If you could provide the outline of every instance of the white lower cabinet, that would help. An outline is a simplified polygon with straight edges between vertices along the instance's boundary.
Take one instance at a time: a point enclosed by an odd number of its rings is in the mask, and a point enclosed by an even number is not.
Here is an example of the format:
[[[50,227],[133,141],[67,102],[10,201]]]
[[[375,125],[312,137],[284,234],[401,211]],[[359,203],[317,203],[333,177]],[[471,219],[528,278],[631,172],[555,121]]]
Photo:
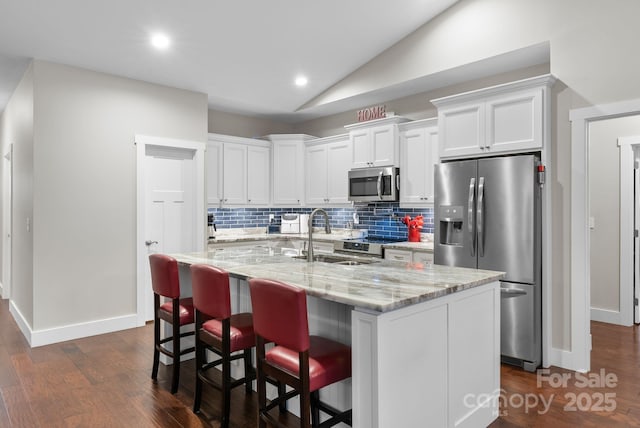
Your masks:
[[[387,260],[409,263],[420,263],[428,265],[433,264],[433,252],[425,251],[414,250],[392,249],[385,249],[384,254],[384,258]]]
[[[473,288],[384,313],[353,308],[351,329],[352,341],[353,428],[435,427],[452,428],[472,428],[489,426],[497,417],[500,391],[500,288],[497,282]]]

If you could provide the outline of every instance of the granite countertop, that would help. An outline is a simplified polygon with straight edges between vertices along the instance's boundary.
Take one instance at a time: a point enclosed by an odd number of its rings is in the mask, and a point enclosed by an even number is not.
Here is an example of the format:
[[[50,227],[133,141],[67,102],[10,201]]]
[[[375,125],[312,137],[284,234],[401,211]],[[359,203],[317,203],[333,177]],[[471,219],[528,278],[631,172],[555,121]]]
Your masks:
[[[291,253],[277,247],[253,247],[245,249],[222,248],[202,253],[172,254],[180,264],[187,265],[198,263],[211,264],[226,270],[233,276],[244,279],[259,277],[277,280],[303,288],[310,295],[360,308],[381,312],[386,312],[499,280],[504,277],[504,273],[500,272],[414,263],[401,263],[379,259],[376,263],[355,265],[343,265],[320,262],[309,263],[304,260],[292,258]]]

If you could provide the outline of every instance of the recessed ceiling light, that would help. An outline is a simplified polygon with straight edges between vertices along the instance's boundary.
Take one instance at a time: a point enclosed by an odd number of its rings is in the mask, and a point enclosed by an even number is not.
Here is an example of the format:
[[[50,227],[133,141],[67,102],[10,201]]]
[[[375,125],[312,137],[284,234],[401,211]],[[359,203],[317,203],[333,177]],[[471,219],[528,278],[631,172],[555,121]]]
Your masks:
[[[155,48],[160,49],[165,49],[169,47],[170,43],[170,39],[165,34],[159,33],[157,33],[151,36],[151,43]]]
[[[308,79],[304,76],[298,76],[295,80],[295,82],[296,86],[301,87],[306,86],[308,82]]]

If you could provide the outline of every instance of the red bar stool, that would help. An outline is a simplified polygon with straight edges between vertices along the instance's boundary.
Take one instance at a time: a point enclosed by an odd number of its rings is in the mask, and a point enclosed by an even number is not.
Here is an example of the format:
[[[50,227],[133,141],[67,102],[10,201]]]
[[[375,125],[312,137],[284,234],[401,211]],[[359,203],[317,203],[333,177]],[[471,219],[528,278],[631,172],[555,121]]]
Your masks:
[[[180,356],[194,351],[194,347],[181,350],[180,341],[182,337],[194,335],[194,331],[180,333],[180,327],[194,323],[194,311],[192,298],[180,299],[180,286],[177,261],[172,257],[161,254],[153,254],[149,256],[152,285],[154,296],[154,356],[152,374],[152,379],[156,380],[159,363],[159,353],[163,353],[173,359],[173,372],[171,390],[172,394],[177,392],[179,382]],[[172,335],[164,339],[160,338],[160,319],[172,325]],[[160,305],[160,296],[172,299]],[[164,344],[171,341],[174,349],[169,350]]]
[[[196,385],[194,399],[193,411],[197,413],[200,409],[203,382],[222,390],[222,428],[228,428],[229,422],[231,389],[244,383],[246,393],[251,393],[251,383],[255,377],[255,370],[252,365],[251,348],[255,347],[255,338],[251,313],[231,314],[229,279],[228,272],[209,265],[197,264],[191,266],[193,301],[196,311]],[[235,380],[231,378],[230,369],[230,362],[238,359],[243,359],[245,374],[243,378]],[[208,370],[222,364],[222,385],[218,384],[205,374]],[[206,362],[206,348],[212,351],[222,358],[212,362]],[[244,352],[234,355],[230,354],[239,351]]]
[[[322,427],[329,427],[341,422],[351,425],[352,410],[341,412],[324,403],[319,400],[319,389],[334,383],[351,377],[351,347],[320,336],[309,336],[306,297],[304,290],[281,282],[264,279],[252,279],[249,281],[256,338],[258,401],[259,408],[258,423],[259,428],[265,428],[267,423],[279,427],[283,427],[269,411],[294,396],[300,395],[300,413],[301,427],[308,428],[310,413],[313,427],[319,427],[319,410],[333,417],[322,423]],[[267,404],[266,393],[266,383],[268,377],[290,386],[294,389]],[[275,346],[266,353],[264,345],[269,342],[274,342]]]

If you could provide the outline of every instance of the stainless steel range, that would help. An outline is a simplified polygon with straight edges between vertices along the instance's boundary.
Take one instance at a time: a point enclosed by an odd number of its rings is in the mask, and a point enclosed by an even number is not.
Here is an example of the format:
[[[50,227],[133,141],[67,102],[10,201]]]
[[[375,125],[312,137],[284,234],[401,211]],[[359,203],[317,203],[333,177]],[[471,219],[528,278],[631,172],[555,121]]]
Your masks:
[[[334,246],[334,252],[353,253],[378,257],[383,257],[383,245],[400,241],[397,239],[386,238],[370,236],[369,237],[354,239],[349,239],[341,241],[337,241]]]

